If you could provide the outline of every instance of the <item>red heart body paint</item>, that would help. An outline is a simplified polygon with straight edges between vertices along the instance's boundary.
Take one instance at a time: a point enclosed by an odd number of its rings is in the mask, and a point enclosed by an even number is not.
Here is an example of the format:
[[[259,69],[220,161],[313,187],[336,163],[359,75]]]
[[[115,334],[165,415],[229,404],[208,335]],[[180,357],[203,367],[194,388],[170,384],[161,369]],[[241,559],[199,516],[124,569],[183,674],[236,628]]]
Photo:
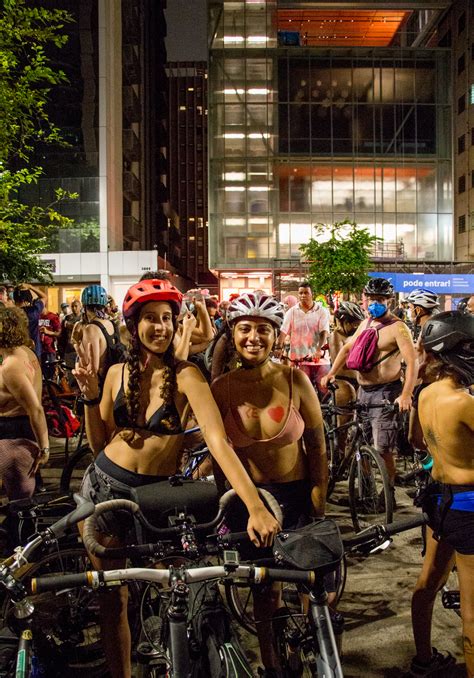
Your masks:
[[[285,409],[281,406],[275,406],[277,407],[272,407],[268,409],[268,413],[271,419],[278,423],[280,423],[282,420],[285,414]]]

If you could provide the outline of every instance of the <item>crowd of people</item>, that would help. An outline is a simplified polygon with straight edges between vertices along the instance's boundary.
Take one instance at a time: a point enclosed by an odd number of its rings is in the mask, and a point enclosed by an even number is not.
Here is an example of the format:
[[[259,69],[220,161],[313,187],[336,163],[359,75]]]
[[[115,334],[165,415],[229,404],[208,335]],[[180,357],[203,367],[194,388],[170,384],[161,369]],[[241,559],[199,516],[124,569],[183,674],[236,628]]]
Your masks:
[[[369,278],[360,301],[341,301],[334,310],[314,299],[310,284],[304,280],[287,305],[258,290],[220,302],[193,289],[183,296],[164,271],[148,273],[128,290],[123,303],[121,321],[116,305],[100,285],[89,285],[60,317],[46,310],[44,293],[29,284],[0,293],[0,472],[8,498],[30,496],[34,489],[34,473],[49,455],[46,419],[41,404],[41,368],[48,379],[59,355],[71,369],[83,398],[87,439],[96,459],[85,473],[81,492],[94,502],[129,496],[131,488],[168,478],[179,470],[184,430],[192,414],[212,455],[213,472],[220,493],[230,484],[242,501],[230,518],[231,529],[247,528],[252,546],[246,555],[250,559],[270,557],[268,549],[280,528],[293,528],[325,516],[328,473],[320,399],[331,382],[338,380],[337,402],[396,403],[400,413],[410,413],[410,440],[416,449],[428,451],[433,458],[432,479],[423,504],[430,517],[422,570],[413,596],[412,613],[416,655],[410,668],[411,676],[427,676],[452,664],[453,658],[431,647],[430,630],[434,598],[456,560],[460,586],[464,649],[468,676],[474,676],[474,400],[469,390],[474,382],[474,296],[464,300],[457,311],[440,312],[437,294],[417,288],[406,300],[407,308],[394,308],[394,288],[386,278]],[[127,616],[127,588],[101,595],[103,640],[113,678],[131,677],[131,642]],[[254,607],[265,676],[281,675],[268,621],[280,604],[280,589],[254,590]],[[396,453],[399,413],[381,408],[369,410],[373,443],[385,462],[395,501]],[[125,544],[130,537],[131,525],[119,515],[100,519],[99,542],[106,546]],[[263,503],[256,488],[269,489],[283,509],[283,525],[279,524]],[[124,565],[90,557],[100,570]]]

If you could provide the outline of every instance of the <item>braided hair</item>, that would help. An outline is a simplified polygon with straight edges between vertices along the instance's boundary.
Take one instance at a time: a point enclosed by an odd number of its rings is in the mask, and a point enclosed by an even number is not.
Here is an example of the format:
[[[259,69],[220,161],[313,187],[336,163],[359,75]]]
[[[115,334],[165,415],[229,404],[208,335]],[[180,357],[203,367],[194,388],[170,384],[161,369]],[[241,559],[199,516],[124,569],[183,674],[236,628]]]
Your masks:
[[[127,320],[126,324],[130,334],[130,347],[127,353],[126,365],[128,365],[129,375],[125,398],[125,402],[130,426],[121,432],[121,436],[127,443],[132,443],[135,437],[135,428],[138,428],[138,419],[140,411],[140,389],[142,370],[140,366],[141,343],[138,336],[138,311],[135,316]],[[177,385],[173,340],[169,346],[163,356],[164,367],[162,383],[160,389],[160,395],[163,400],[165,407],[172,405],[176,393]],[[180,424],[176,416],[163,417],[160,423],[171,430]],[[177,324],[175,315],[173,313],[173,325],[175,332]]]

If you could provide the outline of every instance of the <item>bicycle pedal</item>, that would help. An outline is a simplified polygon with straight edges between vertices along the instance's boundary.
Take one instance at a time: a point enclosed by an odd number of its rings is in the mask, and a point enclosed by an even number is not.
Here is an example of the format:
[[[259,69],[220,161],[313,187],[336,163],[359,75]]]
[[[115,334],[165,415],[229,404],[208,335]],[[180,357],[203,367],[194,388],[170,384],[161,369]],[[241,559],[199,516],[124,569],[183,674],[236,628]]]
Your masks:
[[[443,591],[442,596],[442,604],[445,609],[460,609],[460,591]]]

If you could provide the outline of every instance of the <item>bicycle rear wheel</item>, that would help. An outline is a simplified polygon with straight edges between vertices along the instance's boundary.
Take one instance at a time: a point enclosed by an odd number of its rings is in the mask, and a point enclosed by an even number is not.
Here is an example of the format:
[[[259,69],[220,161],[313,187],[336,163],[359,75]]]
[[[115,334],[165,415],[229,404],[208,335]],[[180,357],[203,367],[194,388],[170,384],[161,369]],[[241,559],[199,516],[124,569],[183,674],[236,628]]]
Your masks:
[[[88,445],[84,445],[74,452],[74,453],[65,465],[60,478],[60,491],[66,493],[70,493],[78,490],[85,471],[89,464],[93,462],[94,458],[92,451]]]
[[[375,449],[366,445],[361,445],[354,453],[349,474],[349,503],[354,530],[358,532],[365,528],[380,522],[387,524],[392,522],[393,516],[393,495],[384,461]]]

